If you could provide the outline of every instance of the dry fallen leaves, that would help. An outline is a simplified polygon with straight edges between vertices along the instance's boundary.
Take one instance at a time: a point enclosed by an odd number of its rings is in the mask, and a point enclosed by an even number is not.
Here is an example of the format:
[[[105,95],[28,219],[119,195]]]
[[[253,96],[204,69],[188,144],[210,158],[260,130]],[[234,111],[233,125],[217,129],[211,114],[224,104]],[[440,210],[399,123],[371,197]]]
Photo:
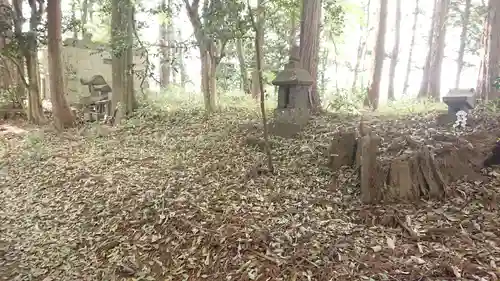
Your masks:
[[[253,117],[223,114],[206,119],[200,114],[180,111],[157,118],[134,120],[119,130],[97,135],[76,133],[57,136],[47,131],[5,139],[3,166],[9,168],[0,175],[0,280],[371,280],[416,280],[420,277],[443,279],[459,277],[476,280],[498,278],[499,272],[495,265],[500,262],[498,210],[483,206],[484,196],[498,192],[499,186],[482,187],[464,183],[455,187],[463,192],[445,202],[424,202],[418,205],[378,206],[362,206],[358,201],[355,173],[349,170],[334,176],[325,166],[324,151],[336,131],[357,126],[357,120],[345,121],[326,116],[314,119],[307,130],[294,139],[272,138],[277,171],[274,176],[254,170],[265,162],[259,147],[244,145],[247,137],[260,134],[258,130],[241,130],[241,120]],[[370,125],[384,136],[387,143],[396,135],[407,134],[425,137],[431,123],[414,117],[413,120],[373,120]],[[398,215],[415,236],[410,235],[399,224],[383,225],[377,217]],[[333,176],[338,188],[330,190]],[[362,212],[371,219],[360,220]],[[436,229],[457,229],[451,233]],[[260,124],[256,118],[251,124]]]

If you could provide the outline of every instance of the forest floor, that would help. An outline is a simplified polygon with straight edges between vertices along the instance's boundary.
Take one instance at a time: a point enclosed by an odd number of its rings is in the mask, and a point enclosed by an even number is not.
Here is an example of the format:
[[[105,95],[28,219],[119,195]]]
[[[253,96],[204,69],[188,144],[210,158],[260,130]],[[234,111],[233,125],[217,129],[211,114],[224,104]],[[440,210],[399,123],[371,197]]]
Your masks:
[[[359,200],[359,188],[355,171],[348,168],[334,174],[327,165],[327,149],[335,133],[357,127],[360,118],[329,115],[315,118],[306,129],[293,138],[272,137],[275,174],[266,173],[265,157],[260,147],[261,126],[257,115],[229,112],[208,118],[195,111],[180,111],[133,118],[117,129],[100,126],[89,126],[58,135],[49,130],[24,127],[25,131],[14,128],[0,131],[0,280],[274,280],[458,280],[499,280],[500,269],[500,212],[496,198],[500,191],[499,174],[493,170],[483,171],[483,178],[449,185],[452,191],[444,201],[423,200],[414,204],[363,205]],[[387,141],[406,134],[422,139],[452,131],[449,125],[439,127],[433,114],[414,115],[397,119],[370,117],[368,124]],[[474,128],[460,134],[470,136],[468,145],[481,150],[481,155],[491,148],[500,129],[496,118],[475,120]]]

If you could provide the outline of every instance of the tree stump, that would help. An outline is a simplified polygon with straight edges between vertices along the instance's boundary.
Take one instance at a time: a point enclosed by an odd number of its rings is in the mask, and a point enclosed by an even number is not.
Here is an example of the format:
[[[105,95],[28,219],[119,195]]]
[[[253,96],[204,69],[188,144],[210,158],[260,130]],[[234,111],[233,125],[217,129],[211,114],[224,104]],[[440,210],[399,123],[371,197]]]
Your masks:
[[[373,133],[367,133],[358,139],[355,131],[336,136],[329,148],[329,166],[334,171],[338,171],[341,166],[351,166],[359,171],[359,176],[362,202],[369,203],[413,201],[432,198],[439,199],[445,198],[449,192],[448,186],[457,180],[476,181],[485,181],[486,179],[480,172],[484,152],[479,150],[463,139],[453,136],[447,139],[440,138],[421,140],[416,140],[409,137],[394,138],[388,147],[381,147],[381,138]]]
[[[338,134],[331,143],[328,149],[328,166],[333,170],[331,171],[336,171],[343,166],[351,166],[355,163],[355,159],[357,144],[357,137],[355,132],[347,132],[349,133]]]
[[[380,138],[372,135],[367,135],[362,137],[360,143],[361,144],[360,149],[361,152],[360,159],[361,198],[362,202],[367,203],[373,203],[377,202],[381,199],[380,192],[380,167],[378,167],[377,158],[378,147],[380,143]]]

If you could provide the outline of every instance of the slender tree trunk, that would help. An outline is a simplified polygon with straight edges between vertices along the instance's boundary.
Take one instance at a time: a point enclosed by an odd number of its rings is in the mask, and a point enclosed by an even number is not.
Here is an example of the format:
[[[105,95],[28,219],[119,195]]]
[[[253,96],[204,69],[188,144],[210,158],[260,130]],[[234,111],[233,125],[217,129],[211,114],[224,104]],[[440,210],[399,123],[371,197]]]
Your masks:
[[[134,69],[133,58],[134,54],[133,43],[133,36],[135,20],[134,18],[135,10],[133,2],[129,0],[125,8],[126,12],[125,16],[126,28],[126,40],[125,63],[126,69],[125,76],[126,86],[126,90],[124,93],[126,96],[126,109],[125,114],[128,116],[136,110],[137,106],[137,101],[135,96],[134,85]]]
[[[292,11],[290,15],[290,30],[288,42],[290,49],[295,45],[297,44],[296,40],[297,38],[298,26],[297,19],[297,15]]]
[[[431,63],[430,71],[429,88],[430,94],[433,99],[437,101],[440,100],[441,90],[441,73],[444,56],[445,41],[447,28],[446,23],[448,16],[450,0],[441,0],[439,8],[439,15],[437,24],[436,29],[437,32],[436,37],[434,54],[435,54],[434,58]]]
[[[404,85],[403,92],[403,96],[407,95],[407,91],[409,86],[409,78],[411,71],[412,66],[413,52],[415,45],[416,33],[418,20],[419,12],[420,14],[419,0],[415,0],[415,5],[414,16],[413,20],[412,33],[409,49],[409,53],[405,75]]]
[[[270,173],[274,173],[274,168],[272,158],[271,146],[269,140],[269,133],[266,114],[265,105],[265,98],[263,82],[262,71],[262,64],[261,66],[262,58],[261,49],[258,47],[262,45],[262,43],[258,41],[260,40],[261,36],[259,33],[259,29],[258,22],[256,22],[254,18],[250,6],[249,11],[251,21],[255,34],[255,50],[257,59],[256,60],[256,66],[258,75],[258,79],[260,87],[260,106],[262,118],[263,130],[263,134],[265,146],[265,150],[267,158],[268,169]]]
[[[167,26],[167,22],[165,20],[160,23],[160,48],[161,52],[160,63],[160,87],[165,88],[170,84],[171,64],[171,48],[169,34],[168,30],[173,21],[169,20],[168,22],[169,26]],[[161,5],[164,11],[170,8],[171,1],[168,1],[168,7],[166,0],[162,0]]]
[[[261,11],[257,15],[257,22],[256,22],[258,30],[258,36],[260,36],[259,41],[258,39],[259,46],[256,46],[261,49],[261,54],[260,58],[255,53],[254,62],[255,67],[252,72],[252,77],[251,81],[252,83],[251,88],[252,96],[256,99],[258,99],[260,95],[259,74],[256,66],[258,65],[257,59],[263,60],[264,35],[265,21],[265,16],[263,13],[263,9],[262,4],[263,0],[258,0],[258,11]],[[260,65],[263,66],[263,61],[259,61]]]
[[[325,48],[322,53],[320,67],[321,65],[320,84],[320,93],[324,95],[326,94],[326,86],[327,82],[326,75],[328,64],[329,51],[328,48]],[[337,77],[337,72],[335,76]]]
[[[389,72],[388,100],[392,101],[395,99],[394,88],[394,82],[396,73],[396,69],[398,61],[400,44],[401,21],[401,0],[396,0],[396,11],[395,34],[395,39],[391,56],[391,60]]]
[[[47,12],[48,26],[47,30],[48,36],[48,44],[50,88],[50,94],[53,112],[55,119],[55,124],[57,129],[61,130],[65,128],[73,126],[75,120],[65,96],[65,87],[64,83],[61,53],[61,46],[62,42],[61,35],[61,21],[62,19],[61,4],[60,0],[53,0],[48,1]]]
[[[240,73],[242,89],[246,94],[250,94],[250,88],[248,82],[248,75],[245,62],[243,46],[242,39],[237,37],[236,42],[236,47],[239,64],[240,69]]]
[[[455,88],[459,88],[461,75],[464,64],[464,56],[467,38],[467,30],[469,26],[470,17],[471,9],[471,0],[465,0],[465,8],[464,12],[462,16],[462,29],[460,37],[460,45],[458,53],[457,64],[457,71],[455,81]]]
[[[369,87],[368,98],[369,104],[374,110],[378,109],[380,86],[380,82],[381,78],[385,54],[385,40],[386,28],[387,24],[386,22],[388,10],[388,0],[380,0],[380,4],[379,21],[375,52],[375,59],[373,75],[370,88]]]
[[[429,96],[429,90],[430,73],[431,63],[433,58],[433,54],[435,41],[435,34],[437,31],[436,29],[438,28],[437,23],[439,15],[439,6],[440,0],[434,0],[434,7],[432,19],[428,37],[428,51],[425,63],[423,69],[423,73],[422,77],[421,84],[418,96],[420,98],[424,98]]]
[[[210,113],[215,110],[216,84],[216,76],[217,66],[220,61],[216,56],[218,52],[214,40],[207,35],[204,31],[198,10],[199,10],[199,1],[193,1],[192,6],[188,0],[184,1],[188,15],[194,31],[196,40],[199,46],[201,65],[201,89],[203,93],[206,112]],[[204,4],[204,10],[208,10],[208,3],[207,0]],[[220,50],[221,55],[223,50]]]
[[[87,33],[86,26],[88,22],[88,16],[89,4],[89,0],[83,0],[82,3],[82,21],[81,19],[82,25],[82,38],[85,38]]]
[[[181,87],[185,89],[188,79],[185,67],[185,63],[184,61],[185,51],[182,47],[178,52],[178,61],[180,80]],[[178,37],[180,38],[180,33],[179,31]]]
[[[371,0],[368,0],[365,10],[366,17],[366,21],[365,26],[360,27],[361,33],[358,44],[357,53],[356,63],[354,67],[353,75],[354,75],[352,84],[351,88],[352,92],[356,92],[356,89],[361,66],[362,62],[365,58],[366,46],[366,42],[370,32],[370,12]]]
[[[71,7],[71,17],[72,23],[75,25],[72,27],[73,33],[73,39],[78,39],[78,26],[76,25],[77,21],[76,14],[76,0],[72,0]],[[52,1],[47,1],[49,2],[53,1],[51,0]],[[48,4],[47,6],[49,6]]]
[[[489,29],[489,23],[488,21],[489,15],[486,15],[483,26],[483,31],[481,35],[481,45],[483,46],[482,55],[481,53],[482,58],[480,63],[480,67],[478,73],[476,90],[477,96],[486,101],[488,97],[484,95],[487,93],[486,85],[485,81],[487,72],[486,71],[486,66],[488,59],[486,55],[489,44],[489,37],[487,33]]]
[[[317,90],[317,78],[319,54],[319,43],[320,27],[322,3],[322,0],[303,0],[303,6],[301,18],[300,50],[300,52],[302,67],[311,73],[312,78],[313,76],[314,83],[311,88],[310,93],[310,106],[313,111],[321,111],[321,102],[319,94]]]

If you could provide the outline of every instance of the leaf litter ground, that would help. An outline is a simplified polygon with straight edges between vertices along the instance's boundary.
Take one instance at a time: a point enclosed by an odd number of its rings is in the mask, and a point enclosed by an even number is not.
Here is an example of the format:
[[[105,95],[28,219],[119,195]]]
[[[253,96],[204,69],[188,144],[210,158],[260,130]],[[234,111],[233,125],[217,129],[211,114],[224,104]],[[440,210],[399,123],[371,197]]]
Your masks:
[[[259,119],[251,116],[243,122],[244,117],[227,113],[207,119],[198,114],[183,111],[164,116],[134,119],[120,129],[93,127],[57,136],[48,130],[40,130],[25,134],[4,133],[1,140],[0,190],[0,280],[332,280],[454,280],[461,277],[470,280],[497,280],[500,275],[499,224],[496,196],[499,190],[494,171],[490,171],[491,182],[459,183],[452,187],[461,191],[444,202],[426,201],[411,205],[385,205],[367,206],[360,203],[355,172],[349,169],[334,175],[326,165],[325,151],[336,132],[357,126],[358,119],[346,120],[328,116],[316,118],[306,131],[293,138],[272,137],[272,142],[276,171],[274,176],[265,172],[265,157],[257,142],[248,141],[260,137]],[[372,128],[388,138],[397,133],[423,137],[436,127],[426,116],[396,120],[372,120]],[[476,126],[479,131],[500,127],[491,120],[483,120]]]

